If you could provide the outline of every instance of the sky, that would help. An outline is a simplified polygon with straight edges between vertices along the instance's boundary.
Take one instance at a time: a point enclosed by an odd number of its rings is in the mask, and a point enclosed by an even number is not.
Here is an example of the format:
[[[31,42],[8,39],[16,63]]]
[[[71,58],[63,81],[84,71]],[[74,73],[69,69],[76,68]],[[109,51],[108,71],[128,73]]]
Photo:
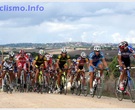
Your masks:
[[[45,43],[74,42],[78,42],[101,43],[118,43],[124,40],[128,41],[130,43],[135,43],[135,2],[79,2],[49,2],[37,2],[33,3],[29,2],[21,2],[23,3],[18,2],[14,3],[6,2],[5,3],[1,3],[0,6],[8,5],[9,6],[25,6],[27,7],[28,5],[35,6],[39,5],[44,7],[44,11],[33,11],[29,12],[21,11],[0,11],[0,44],[19,43]]]

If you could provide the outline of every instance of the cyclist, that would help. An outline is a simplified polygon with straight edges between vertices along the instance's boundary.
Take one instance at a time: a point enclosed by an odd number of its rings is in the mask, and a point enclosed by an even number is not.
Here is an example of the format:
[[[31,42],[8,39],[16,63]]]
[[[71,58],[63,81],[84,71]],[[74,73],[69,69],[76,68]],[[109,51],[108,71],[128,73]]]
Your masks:
[[[84,71],[84,72],[81,73],[83,74],[81,74],[83,78],[83,84],[85,84],[85,68],[83,67],[86,65],[88,69],[89,67],[89,61],[87,57],[86,59],[87,56],[85,52],[81,52],[80,57],[77,58],[77,76],[78,76],[80,71]]]
[[[120,90],[124,90],[123,80],[126,78],[126,70],[123,69],[126,67],[130,67],[130,57],[132,54],[135,59],[135,50],[130,46],[128,46],[128,42],[126,41],[124,41],[119,43],[118,58],[118,62],[120,66],[120,72],[121,70],[120,79],[120,83],[119,87],[120,85]]]
[[[45,56],[45,51],[41,49],[40,48],[38,55],[39,56],[36,56],[33,62],[33,70],[36,70],[35,79],[35,83],[37,86],[37,81],[40,70],[40,67],[42,69],[42,73],[44,73],[44,66],[48,67],[47,66],[47,64]]]
[[[16,58],[16,61],[18,73],[18,84],[20,84],[20,80],[21,72],[24,68],[24,81],[25,79],[24,84],[24,88],[26,88],[26,83],[25,85],[26,81],[26,75],[27,69],[26,65],[28,62],[28,71],[30,71],[30,65],[28,57],[22,48],[19,52],[19,53]]]
[[[48,53],[47,54],[46,52],[45,57],[47,61],[46,60],[47,64],[47,68],[45,65],[44,69],[46,70],[46,74],[45,74],[47,78],[46,79],[46,84],[49,84],[49,81],[51,76],[50,71],[54,70],[53,69],[53,67],[52,62],[53,64],[52,59],[52,55]]]
[[[77,71],[77,60],[76,59],[72,59],[71,68],[71,89],[73,89],[73,81]]]
[[[4,60],[2,62],[2,70],[3,68],[2,73],[2,78],[4,79],[6,72],[7,68],[9,71],[10,79],[11,83],[10,81],[10,87],[13,91],[13,87],[12,83],[14,76],[13,72],[14,68],[15,61],[14,56],[15,55],[14,52],[10,51],[8,55],[5,57],[4,56]]]
[[[103,52],[101,52],[101,47],[99,46],[94,46],[94,51],[90,53],[89,58],[90,62],[89,60],[90,64],[89,70],[90,78],[90,94],[93,94],[93,85],[94,71],[95,71],[97,67],[101,69],[100,72],[100,76],[102,76],[103,72],[103,63],[104,65],[108,71],[109,69],[105,59]]]
[[[52,55],[48,53],[47,54],[46,52],[45,57],[47,61],[48,69],[53,69],[53,67],[52,62],[53,64],[52,59]],[[45,69],[47,68],[46,66]]]
[[[56,61],[57,69],[59,69],[57,78],[57,82],[58,86],[57,84],[58,88],[57,86],[58,92],[60,92],[60,87],[61,77],[63,69],[66,69],[70,68],[71,62],[70,57],[67,53],[67,52],[66,48],[62,48],[61,53],[62,54],[58,55],[57,62]],[[67,74],[69,77],[70,72],[69,70]]]

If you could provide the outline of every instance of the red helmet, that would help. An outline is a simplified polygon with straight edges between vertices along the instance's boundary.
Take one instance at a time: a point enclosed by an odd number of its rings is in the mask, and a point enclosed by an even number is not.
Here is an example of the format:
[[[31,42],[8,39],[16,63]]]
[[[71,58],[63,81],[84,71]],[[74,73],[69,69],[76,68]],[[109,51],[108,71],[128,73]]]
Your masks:
[[[25,53],[24,50],[20,50],[19,53],[20,54],[24,54]]]

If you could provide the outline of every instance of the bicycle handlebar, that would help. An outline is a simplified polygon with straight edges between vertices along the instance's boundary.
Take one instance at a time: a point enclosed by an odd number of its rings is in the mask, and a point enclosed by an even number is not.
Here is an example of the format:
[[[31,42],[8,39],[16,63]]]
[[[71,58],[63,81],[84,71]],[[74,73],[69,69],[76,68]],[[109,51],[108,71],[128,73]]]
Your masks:
[[[135,69],[135,67],[128,67],[124,68],[124,70],[129,69]],[[121,66],[120,65],[116,65],[117,68]]]

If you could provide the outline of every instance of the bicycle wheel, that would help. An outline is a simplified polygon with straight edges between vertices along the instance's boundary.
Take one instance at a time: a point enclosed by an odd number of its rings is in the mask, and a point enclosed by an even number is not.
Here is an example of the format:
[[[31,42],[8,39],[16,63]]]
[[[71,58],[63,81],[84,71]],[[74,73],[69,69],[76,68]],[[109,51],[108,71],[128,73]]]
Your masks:
[[[85,82],[85,85],[83,85],[83,93],[85,97],[88,95],[89,83],[90,82],[86,82],[86,81],[86,77],[85,80],[86,84]]]
[[[120,82],[118,77],[115,81],[115,94],[119,101],[122,101],[124,97],[124,93],[120,90],[119,91],[119,86]]]
[[[100,77],[97,82],[97,88],[96,92],[97,98],[101,98],[103,89],[103,81]]]
[[[134,82],[132,78],[131,77],[128,81],[128,89],[127,87],[129,94],[130,98],[133,103],[135,103],[135,86]]]
[[[97,87],[97,84],[95,84],[93,88],[93,94],[91,94],[92,99],[95,95]]]
[[[78,81],[78,85],[77,90],[78,94],[76,95],[80,96],[81,92],[81,88],[82,86],[81,81]]]
[[[64,83],[64,93],[66,96],[67,92],[67,78],[65,78]]]

